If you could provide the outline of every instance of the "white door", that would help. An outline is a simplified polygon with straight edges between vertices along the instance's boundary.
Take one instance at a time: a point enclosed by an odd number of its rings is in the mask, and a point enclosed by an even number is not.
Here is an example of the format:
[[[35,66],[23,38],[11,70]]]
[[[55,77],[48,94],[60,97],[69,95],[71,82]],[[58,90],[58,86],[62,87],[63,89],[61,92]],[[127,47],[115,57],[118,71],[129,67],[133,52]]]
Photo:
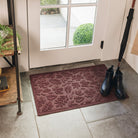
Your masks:
[[[107,23],[109,20],[108,18],[109,0],[28,0],[28,15],[29,37],[29,52],[30,68],[34,68],[39,67],[52,65],[69,63],[89,60],[96,59],[101,59],[102,53],[100,46],[101,41],[105,38],[106,34],[106,30],[108,28]],[[122,17],[122,12],[121,15]],[[108,52],[103,52],[106,53]]]

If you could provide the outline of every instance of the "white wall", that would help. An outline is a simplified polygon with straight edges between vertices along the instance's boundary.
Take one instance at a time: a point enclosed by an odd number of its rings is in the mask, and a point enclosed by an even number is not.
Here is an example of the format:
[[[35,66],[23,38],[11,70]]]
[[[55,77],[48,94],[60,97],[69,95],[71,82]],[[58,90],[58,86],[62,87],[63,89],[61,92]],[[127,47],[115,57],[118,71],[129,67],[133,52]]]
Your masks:
[[[5,0],[0,0],[0,24],[4,25],[5,23],[5,25],[8,24],[8,19],[7,12],[8,14],[7,10],[4,9],[7,9],[7,1]],[[7,65],[3,58],[0,58],[0,67],[4,67],[7,66]]]
[[[138,30],[138,1],[136,1],[135,9],[134,13],[134,17],[132,23],[131,29],[130,31],[129,38],[126,51],[124,57],[125,59],[132,68],[138,73],[138,56],[131,54],[131,50],[135,39],[136,34]],[[127,17],[129,10],[131,6],[132,0],[127,0],[127,6],[125,19]],[[125,27],[126,20],[124,21],[124,25]]]
[[[22,52],[20,56],[19,57],[19,61],[20,71],[28,71],[28,45],[27,28],[27,19],[26,0],[15,0],[15,7],[16,19],[16,23],[17,31],[21,36],[21,40]],[[5,25],[8,24],[8,20],[7,5],[7,0],[0,0],[0,23]],[[6,67],[10,66],[5,62],[6,61],[2,59],[4,58],[0,58],[0,67]],[[10,56],[9,58],[11,59]]]

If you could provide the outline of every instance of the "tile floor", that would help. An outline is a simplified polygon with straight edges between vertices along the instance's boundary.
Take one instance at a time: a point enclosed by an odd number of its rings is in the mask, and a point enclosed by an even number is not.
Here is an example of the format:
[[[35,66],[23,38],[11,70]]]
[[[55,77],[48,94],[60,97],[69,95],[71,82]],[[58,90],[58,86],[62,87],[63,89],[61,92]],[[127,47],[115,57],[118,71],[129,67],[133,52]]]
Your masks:
[[[124,85],[125,89],[129,96],[129,98],[125,100],[102,104],[88,107],[79,109],[72,110],[44,116],[39,117],[37,116],[31,89],[29,78],[29,74],[53,71],[73,68],[89,66],[96,64],[104,63],[108,67],[112,64],[117,65],[117,60],[112,61],[101,62],[97,61],[91,61],[80,63],[75,63],[66,65],[62,65],[37,69],[38,70],[34,69],[27,73],[21,73],[22,86],[23,94],[24,101],[22,105],[23,115],[18,117],[16,114],[17,108],[16,104],[0,107],[0,138],[138,138],[138,89],[137,85],[138,75],[124,60],[121,68],[124,75]]]

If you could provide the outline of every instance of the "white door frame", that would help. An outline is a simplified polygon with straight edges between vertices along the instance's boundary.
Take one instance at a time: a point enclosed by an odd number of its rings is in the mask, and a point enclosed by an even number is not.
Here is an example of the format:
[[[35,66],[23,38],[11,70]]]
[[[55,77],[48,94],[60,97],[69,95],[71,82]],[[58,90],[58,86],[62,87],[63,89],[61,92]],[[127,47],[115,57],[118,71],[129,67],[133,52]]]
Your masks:
[[[29,28],[29,41],[30,61],[30,68],[33,68],[40,67],[40,62],[41,62],[41,66],[46,66],[60,64],[65,64],[75,62],[90,60],[95,59],[100,59],[101,55],[101,51],[100,44],[103,37],[104,31],[104,29],[101,25],[100,27],[101,21],[103,25],[104,24],[102,20],[102,18],[100,18],[100,13],[101,13],[105,16],[107,15],[105,8],[100,7],[103,5],[104,0],[100,0],[98,3],[88,4],[73,4],[74,7],[79,6],[77,7],[86,6],[97,6],[98,9],[96,15],[97,13],[95,28],[96,31],[94,31],[94,37],[97,39],[94,39],[92,44],[91,45],[83,46],[68,47],[68,44],[66,48],[42,51],[40,51],[40,31],[36,31],[40,29],[40,20],[37,18],[40,17],[40,13],[38,12],[40,9],[40,1],[38,0],[29,0],[28,3],[28,18],[30,18],[30,20],[28,20]],[[67,7],[70,9],[72,8],[71,4],[67,5],[60,5],[60,7]],[[67,40],[66,44],[69,40],[69,33],[67,36]],[[54,6],[44,6],[47,7],[56,7]],[[70,25],[69,23],[67,28],[69,29]],[[45,59],[51,59],[46,61]],[[34,10],[32,12],[32,9],[36,9]],[[99,30],[101,31],[99,33],[98,29]],[[71,16],[67,17],[70,18],[70,17]],[[37,25],[37,26],[34,25],[38,24]],[[37,34],[37,38],[36,36]],[[41,60],[40,59],[41,56]]]
[[[77,47],[71,47],[71,48],[66,45],[68,47],[64,49],[51,50],[54,52],[52,54],[48,54],[52,51],[50,50],[45,51],[37,53],[36,55],[36,51],[40,51],[40,46],[39,48],[36,46],[40,45],[40,34],[41,33],[36,30],[40,30],[36,27],[40,27],[40,21],[35,18],[36,16],[40,16],[38,12],[37,11],[39,10],[40,6],[40,1],[38,0],[29,0],[28,2],[28,6],[30,9],[28,8],[28,13],[31,13],[31,7],[29,6],[34,6],[35,10],[32,14],[28,14],[28,19],[30,18],[31,16],[32,20],[31,22],[28,20],[29,28],[29,41],[30,61],[30,68],[33,68],[40,67],[38,63],[43,62],[41,66],[46,66],[51,65],[68,63],[87,60],[98,59],[104,60],[113,59],[117,58],[120,45],[120,36],[125,9],[126,0],[122,0],[122,1],[118,0],[114,1],[115,0],[99,0],[97,4],[96,5],[98,5],[98,10],[101,14],[101,16],[97,18],[95,29],[96,30],[98,29],[101,30],[101,33],[95,33],[95,37],[97,38],[97,41],[93,43],[95,43],[95,51],[91,51],[91,46],[87,46],[88,50],[88,53],[84,53],[83,51],[85,51],[85,47],[80,47],[79,51],[80,53],[75,58],[74,48],[75,49],[77,49]],[[69,52],[73,54],[74,54],[71,59],[67,61],[66,59],[70,56],[66,50],[68,48]],[[105,41],[103,50],[100,49],[100,44],[103,39]],[[78,4],[79,7],[80,6],[84,5],[85,6],[95,6],[95,2],[92,4]],[[61,5],[57,7],[69,7],[70,9],[70,5]],[[45,65],[45,59],[51,59],[51,61],[47,61]],[[43,61],[40,61],[39,56],[43,57]],[[67,38],[66,44],[69,40],[69,34]],[[39,24],[39,26],[35,26],[35,23]],[[33,35],[37,34],[37,38]],[[74,4],[72,5],[76,7],[77,5]],[[69,23],[67,28],[68,30],[69,28]],[[44,6],[47,7],[53,7],[51,6]],[[80,57],[84,54],[83,58]],[[102,25],[98,25],[101,23],[102,21]],[[65,59],[62,58],[64,55]],[[55,53],[58,51],[58,54]],[[67,17],[70,18],[70,17],[71,16]],[[63,60],[62,61],[62,62],[59,61]],[[58,57],[57,59],[55,58]]]

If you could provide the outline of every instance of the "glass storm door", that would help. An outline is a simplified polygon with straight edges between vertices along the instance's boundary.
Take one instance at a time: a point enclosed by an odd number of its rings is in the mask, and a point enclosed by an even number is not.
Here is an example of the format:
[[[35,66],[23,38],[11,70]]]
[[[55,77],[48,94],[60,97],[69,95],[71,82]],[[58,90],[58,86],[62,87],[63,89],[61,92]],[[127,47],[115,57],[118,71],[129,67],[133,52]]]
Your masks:
[[[105,5],[108,4],[103,0],[98,0],[100,1],[94,0],[28,0],[28,13],[29,35],[29,51],[30,68],[34,68],[39,67],[60,64],[64,64],[69,63],[89,60],[96,59],[101,59],[101,51],[100,44],[104,34],[104,27],[103,27],[106,22],[107,9]]]

